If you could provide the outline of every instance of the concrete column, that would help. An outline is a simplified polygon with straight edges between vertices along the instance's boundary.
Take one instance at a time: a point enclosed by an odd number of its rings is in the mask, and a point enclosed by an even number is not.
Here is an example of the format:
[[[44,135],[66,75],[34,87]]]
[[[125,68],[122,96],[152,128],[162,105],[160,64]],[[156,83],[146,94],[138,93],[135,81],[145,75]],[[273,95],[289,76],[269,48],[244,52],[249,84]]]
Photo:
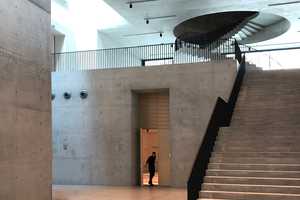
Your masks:
[[[51,37],[50,8],[50,0],[1,0],[0,5],[0,87],[1,91],[0,100],[0,199],[11,200],[47,200],[51,199],[51,165],[52,161],[51,130],[51,86],[50,53],[51,46],[50,41]]]

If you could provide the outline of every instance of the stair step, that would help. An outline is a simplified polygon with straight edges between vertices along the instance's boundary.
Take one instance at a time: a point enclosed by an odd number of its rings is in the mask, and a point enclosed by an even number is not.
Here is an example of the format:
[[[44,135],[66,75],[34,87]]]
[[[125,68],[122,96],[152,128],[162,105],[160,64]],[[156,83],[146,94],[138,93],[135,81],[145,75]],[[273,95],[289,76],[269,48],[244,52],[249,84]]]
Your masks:
[[[225,170],[213,169],[209,169],[206,171],[206,175],[209,176],[224,176],[243,177],[261,177],[280,178],[300,178],[300,172],[298,171],[272,171],[252,170]]]
[[[221,127],[210,160],[202,188],[199,194],[201,199],[236,199],[240,200],[249,199],[270,199],[274,200],[291,199],[300,199],[300,107],[300,69],[295,70],[259,71],[246,71],[241,88],[231,121],[230,127]],[[249,24],[246,32],[251,30],[257,25],[253,24]],[[242,37],[245,37],[241,31]]]
[[[280,120],[280,116],[278,115],[279,116],[274,116],[274,118],[277,118],[277,121],[267,120],[269,121],[261,121],[266,117],[261,117],[262,120],[257,119],[257,121],[245,121],[241,119],[240,120],[234,119],[232,120],[230,125],[233,126],[262,126],[264,125],[269,126],[271,125],[278,126],[286,124],[289,125],[295,125],[300,123],[300,116],[296,116],[292,117],[295,121],[291,121],[291,118],[283,120],[281,122]],[[298,119],[299,117],[299,121]]]
[[[299,116],[300,114],[296,109],[292,107],[288,107],[270,108],[266,108],[262,109],[258,107],[256,108],[249,108],[245,109],[239,108],[235,108],[235,113],[241,112],[244,116],[251,115],[252,115],[254,118],[256,113],[258,117],[259,116],[267,116],[268,118],[272,118],[273,115],[275,115],[283,117],[287,116],[288,117]],[[235,117],[234,115],[233,117]]]
[[[208,169],[214,169],[233,170],[263,170],[282,171],[300,171],[300,165],[298,164],[271,164],[273,165],[265,164],[250,164],[232,163],[209,163],[208,165]]]
[[[215,157],[248,157],[265,158],[300,158],[300,152],[222,152],[214,151],[213,153],[212,151],[212,156]]]
[[[300,95],[296,94],[298,95],[291,94],[293,95],[289,95],[285,93],[280,94],[276,94],[265,92],[266,93],[263,92],[259,93],[252,93],[250,96],[249,94],[245,95],[242,94],[240,97],[244,98],[242,101],[246,103],[250,103],[254,105],[258,105],[264,103],[267,105],[274,105],[277,103],[281,103],[285,101],[286,103],[290,103],[293,105],[291,106],[296,106],[295,104],[299,102],[299,99]],[[288,104],[283,104],[279,106],[288,106]],[[241,100],[239,98],[237,103],[239,103]]]
[[[233,142],[252,141],[258,142],[259,141],[273,142],[284,141],[286,142],[291,141],[300,141],[300,133],[299,136],[275,136],[271,135],[263,136],[265,135],[257,136],[242,136],[236,137],[228,135],[217,136],[217,141],[231,141]]]
[[[295,186],[300,185],[300,179],[298,178],[275,178],[255,177],[243,177],[223,176],[205,176],[204,179],[204,183],[217,183],[236,184],[248,184],[267,185],[282,185]]]
[[[290,84],[285,84],[279,83],[281,84],[263,85],[254,85],[249,83],[249,85],[245,84],[241,87],[240,92],[260,92],[265,91],[273,93],[284,92],[296,92],[300,90],[298,87],[299,86],[298,82],[296,85],[294,82]]]
[[[223,152],[300,152],[300,146],[261,146],[254,146],[256,147],[248,146],[235,146],[217,145],[219,146],[214,146],[214,151]]]
[[[250,157],[246,158],[228,157],[211,157],[210,159],[210,163],[242,163],[246,164],[250,163],[255,164],[300,164],[300,158],[254,158],[256,157],[248,158]]]
[[[264,27],[255,23],[250,21],[250,23],[249,21],[247,25],[251,27],[256,30],[258,30],[258,31],[263,29]]]
[[[300,186],[294,186],[274,185],[256,185],[236,184],[227,184],[210,183],[206,183],[202,184],[202,190],[219,191],[225,191],[244,192],[250,192],[267,193],[265,192],[272,193],[293,194],[300,194]]]
[[[290,105],[289,107],[283,102],[275,102],[271,103],[257,102],[257,104],[255,105],[246,101],[240,101],[236,103],[235,112],[237,111],[241,111],[237,113],[234,113],[232,117],[236,118],[241,116],[242,115],[246,117],[248,117],[244,115],[240,112],[249,109],[259,109],[259,107],[261,111],[266,110],[271,110],[269,109],[275,110],[279,107],[284,108],[286,108],[286,110],[289,110],[289,108],[293,108],[295,110],[300,109],[300,101],[298,104],[297,102],[288,104]],[[270,115],[265,114],[267,113],[263,113],[259,115],[262,116],[264,116],[270,118]],[[285,116],[288,118],[294,117],[292,116]]]
[[[256,131],[260,132],[269,131],[280,132],[278,131],[298,132],[300,131],[300,127],[299,125],[297,126],[275,126],[277,127],[271,126],[258,126],[254,127],[250,126],[232,127],[220,127],[220,131],[224,132],[228,131],[232,132],[233,131]]]
[[[213,198],[199,198],[196,200],[232,200],[230,199],[221,199],[217,198],[219,199]]]
[[[263,140],[259,141],[255,140],[243,140],[245,141],[240,140],[239,142],[229,140],[223,141],[219,141],[219,140],[215,142],[215,146],[222,145],[239,146],[249,146],[253,147],[260,146],[274,146],[272,145],[281,146],[300,146],[299,143],[299,141],[293,140],[290,141],[286,140],[281,140],[283,141],[278,140],[272,141],[273,140],[266,141],[268,140]]]
[[[252,130],[246,131],[242,131],[236,130],[238,131],[227,132],[229,131],[219,131],[218,136],[221,137],[234,137],[237,139],[238,139],[237,137],[245,138],[248,137],[265,137],[269,138],[278,137],[300,137],[300,132],[296,132],[292,130],[290,131],[264,131],[266,132],[260,131],[250,131]]]
[[[199,197],[202,198],[218,198],[229,199],[227,198],[234,199],[247,199],[251,200],[254,199],[273,200],[280,200],[284,199],[293,200],[298,200],[300,199],[300,195],[296,194],[291,194],[271,193],[264,193],[244,192],[239,192],[219,191],[208,191],[204,190],[199,193]]]
[[[261,105],[263,102],[265,106],[266,105],[275,105],[275,104],[284,102],[288,104],[292,104],[293,105],[300,102],[300,101],[297,97],[300,97],[298,95],[296,96],[296,95],[276,97],[274,100],[274,94],[266,93],[260,93],[262,94],[256,93],[258,94],[253,94],[250,96],[245,94],[241,94],[238,99],[237,102],[238,103],[242,102],[254,105]],[[271,99],[270,95],[271,97],[272,95],[273,99]],[[286,94],[281,94],[284,95]],[[282,106],[284,106],[283,104]]]

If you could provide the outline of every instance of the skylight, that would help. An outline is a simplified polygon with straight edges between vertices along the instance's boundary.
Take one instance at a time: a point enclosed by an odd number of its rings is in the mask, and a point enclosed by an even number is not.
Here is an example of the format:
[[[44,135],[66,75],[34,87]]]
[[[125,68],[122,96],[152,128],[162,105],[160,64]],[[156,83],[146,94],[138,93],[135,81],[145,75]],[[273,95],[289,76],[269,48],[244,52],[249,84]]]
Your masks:
[[[103,29],[114,28],[130,26],[132,25],[126,20],[118,13],[107,4],[103,1],[98,1],[99,5],[98,10],[98,15],[97,28],[98,30]]]
[[[123,27],[127,26],[131,26],[125,19],[107,4],[102,0],[52,0],[52,9],[51,7],[52,14],[51,18],[72,30],[81,29],[87,29],[94,28],[98,30],[103,29]]]

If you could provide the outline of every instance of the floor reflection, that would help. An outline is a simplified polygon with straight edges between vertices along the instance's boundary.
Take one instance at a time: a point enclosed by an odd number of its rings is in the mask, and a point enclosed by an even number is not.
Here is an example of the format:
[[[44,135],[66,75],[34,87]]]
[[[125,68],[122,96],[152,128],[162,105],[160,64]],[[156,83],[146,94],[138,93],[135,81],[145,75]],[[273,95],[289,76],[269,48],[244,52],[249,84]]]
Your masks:
[[[147,173],[143,173],[143,184],[145,185],[150,185],[148,184],[149,180],[150,173],[148,171]],[[152,181],[154,185],[158,185],[158,172],[155,172],[155,176],[153,177]]]

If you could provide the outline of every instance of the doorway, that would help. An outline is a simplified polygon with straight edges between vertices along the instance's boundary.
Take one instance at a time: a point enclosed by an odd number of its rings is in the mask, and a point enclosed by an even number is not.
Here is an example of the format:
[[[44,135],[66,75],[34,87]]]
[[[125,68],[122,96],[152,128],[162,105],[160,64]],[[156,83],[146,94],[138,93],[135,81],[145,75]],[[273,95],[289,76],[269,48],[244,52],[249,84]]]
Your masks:
[[[143,185],[149,185],[149,179],[150,175],[149,170],[146,166],[147,159],[152,155],[152,152],[156,152],[156,157],[154,165],[155,165],[155,174],[152,180],[152,183],[155,185],[159,185],[158,178],[159,174],[158,173],[158,164],[159,166],[158,159],[159,154],[158,149],[158,130],[156,129],[141,129],[141,132],[142,136],[141,152],[140,152],[142,156],[141,158],[143,165],[142,164],[143,167],[141,176],[143,177]]]
[[[152,152],[156,152],[155,175],[152,181],[154,185],[165,186],[170,186],[171,184],[170,169],[171,171],[170,162],[170,110],[169,95],[169,91],[157,92],[152,91],[148,93],[139,93],[139,113],[140,135],[140,167],[141,165],[140,174],[141,179],[140,184],[141,186],[148,185],[149,177],[149,171],[145,165],[148,157],[152,155]]]

